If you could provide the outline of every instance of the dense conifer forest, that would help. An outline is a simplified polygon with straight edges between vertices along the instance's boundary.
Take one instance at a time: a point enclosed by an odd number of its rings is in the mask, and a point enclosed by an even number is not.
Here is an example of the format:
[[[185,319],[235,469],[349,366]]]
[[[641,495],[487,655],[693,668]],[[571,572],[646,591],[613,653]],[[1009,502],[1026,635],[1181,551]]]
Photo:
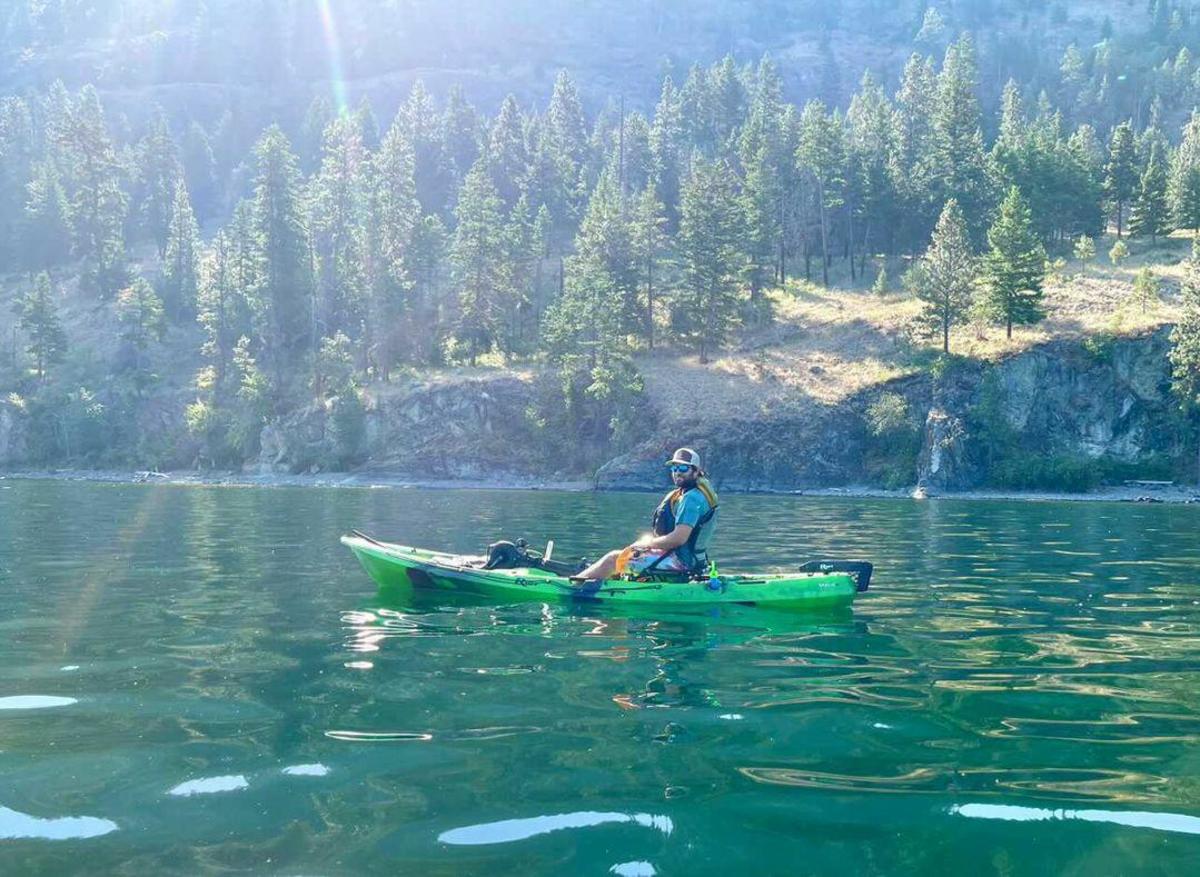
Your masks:
[[[711,48],[715,31],[762,50],[687,65],[666,52],[644,82],[627,83],[609,66],[603,97],[562,57],[548,96],[530,98],[537,76],[498,102],[439,73],[436,94],[418,77],[397,108],[349,98],[346,86],[386,69],[388,42],[347,28],[336,45],[318,38],[339,23],[360,23],[430,47],[469,59],[489,12],[454,34],[456,3],[96,3],[26,0],[7,4],[2,29],[7,84],[0,105],[0,254],[13,298],[0,389],[30,420],[40,460],[142,465],[178,460],[178,448],[135,431],[136,412],[167,391],[189,394],[184,417],[200,466],[235,467],[256,456],[263,426],[306,404],[327,410],[339,452],[326,466],[353,466],[362,450],[363,388],[445,366],[531,366],[541,375],[524,416],[562,444],[615,449],[627,441],[642,384],[637,357],[662,347],[689,350],[704,364],[745,327],[766,327],[789,280],[856,289],[902,287],[923,303],[918,333],[949,355],[952,328],[969,319],[990,323],[1009,337],[1043,318],[1042,284],[1055,259],[1091,258],[1099,235],[1148,240],[1200,227],[1200,7],[1168,0],[1111,4],[1127,11],[1118,31],[1111,16],[1079,25],[1071,12],[1105,4],[1037,4],[1008,0],[899,5],[906,17],[880,12],[881,66],[847,64],[843,16],[890,3],[748,4],[687,19],[680,3],[647,4],[652,26]],[[1174,361],[1181,401],[1196,401],[1196,272],[1185,286]],[[801,71],[776,59],[768,43],[789,26],[825,47]],[[228,100],[205,99],[194,114],[163,85],[180,82],[223,82]],[[1028,23],[1031,15],[1076,36],[1050,63]],[[335,77],[312,98],[291,81],[308,66],[327,68],[336,49]],[[131,60],[95,48],[103,38],[137,48]],[[537,4],[543,19],[557,21],[575,5]],[[503,29],[535,14],[512,2]],[[579,15],[587,22],[615,5],[597,4]],[[579,66],[593,69],[594,47]]]

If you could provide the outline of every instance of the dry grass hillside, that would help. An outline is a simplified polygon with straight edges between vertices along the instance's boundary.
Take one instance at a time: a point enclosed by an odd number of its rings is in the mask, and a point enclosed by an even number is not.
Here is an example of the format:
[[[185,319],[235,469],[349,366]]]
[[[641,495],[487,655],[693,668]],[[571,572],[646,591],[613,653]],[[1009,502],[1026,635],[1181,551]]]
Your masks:
[[[657,410],[672,418],[691,419],[699,406],[707,419],[731,418],[804,405],[809,399],[833,404],[873,384],[920,371],[939,352],[937,340],[913,338],[910,328],[920,304],[895,288],[883,297],[863,288],[853,288],[835,274],[830,290],[799,280],[772,294],[777,319],[769,327],[744,331],[737,343],[703,366],[695,355],[675,352],[644,356],[639,365],[645,377],[647,394]],[[1190,238],[1180,234],[1156,242],[1126,240],[1131,255],[1115,267],[1107,255],[1116,238],[1110,235],[1096,241],[1097,256],[1085,264],[1072,260],[1048,279],[1044,302],[1048,317],[1038,325],[1015,327],[1011,341],[1005,337],[1004,326],[971,324],[955,328],[949,345],[953,354],[993,361],[1050,341],[1100,335],[1133,336],[1174,321]],[[1134,278],[1142,267],[1149,267],[1160,282],[1160,297],[1144,309],[1134,299]],[[889,277],[899,278],[904,266],[898,261],[887,266]]]

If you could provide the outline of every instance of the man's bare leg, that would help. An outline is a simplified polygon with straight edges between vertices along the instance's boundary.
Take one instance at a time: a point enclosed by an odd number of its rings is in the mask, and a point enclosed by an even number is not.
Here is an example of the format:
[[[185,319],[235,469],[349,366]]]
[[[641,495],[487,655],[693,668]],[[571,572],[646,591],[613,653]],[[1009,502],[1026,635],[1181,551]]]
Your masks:
[[[575,578],[592,579],[608,579],[616,573],[616,561],[621,551],[614,550],[609,552],[596,562],[576,575]]]

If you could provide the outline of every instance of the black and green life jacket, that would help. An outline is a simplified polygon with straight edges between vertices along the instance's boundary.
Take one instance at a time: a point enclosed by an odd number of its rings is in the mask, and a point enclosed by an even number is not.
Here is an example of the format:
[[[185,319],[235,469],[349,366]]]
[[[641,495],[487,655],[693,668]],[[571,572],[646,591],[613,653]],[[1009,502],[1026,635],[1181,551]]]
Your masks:
[[[696,554],[695,546],[702,529],[714,518],[718,505],[718,497],[709,480],[702,476],[692,486],[675,488],[666,495],[655,510],[652,519],[653,533],[658,536],[667,535],[676,528],[676,510],[685,493],[692,489],[700,490],[709,504],[709,510],[694,525],[685,546],[691,556],[701,560]],[[678,549],[664,553],[654,566]]]

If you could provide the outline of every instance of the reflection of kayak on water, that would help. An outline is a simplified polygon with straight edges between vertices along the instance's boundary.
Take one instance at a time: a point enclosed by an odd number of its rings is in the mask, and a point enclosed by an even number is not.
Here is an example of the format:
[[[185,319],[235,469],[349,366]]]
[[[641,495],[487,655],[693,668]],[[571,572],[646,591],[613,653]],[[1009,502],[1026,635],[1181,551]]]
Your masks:
[[[630,604],[687,605],[742,604],[795,608],[841,607],[851,603],[856,593],[868,587],[872,569],[869,563],[858,561],[812,561],[793,573],[762,575],[722,575],[699,579],[668,576],[580,581],[571,577],[572,566],[552,561],[522,549],[516,557],[497,567],[494,557],[457,555],[380,542],[358,532],[340,539],[353,552],[371,577],[382,587],[410,586],[422,589],[470,593],[511,600],[580,600]]]

